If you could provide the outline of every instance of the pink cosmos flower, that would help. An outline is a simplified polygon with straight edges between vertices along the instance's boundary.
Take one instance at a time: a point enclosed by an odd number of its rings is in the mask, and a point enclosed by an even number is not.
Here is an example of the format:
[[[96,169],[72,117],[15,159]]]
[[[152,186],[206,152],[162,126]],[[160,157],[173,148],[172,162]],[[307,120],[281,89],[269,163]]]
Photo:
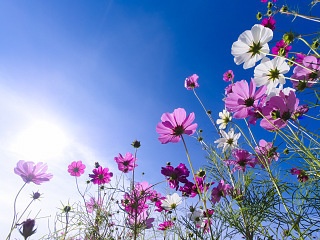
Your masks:
[[[196,122],[192,124],[195,118],[195,114],[193,112],[186,116],[186,111],[182,108],[177,108],[179,109],[175,109],[173,113],[164,113],[161,118],[161,122],[157,124],[156,129],[156,130],[160,136],[158,138],[161,143],[164,144],[171,142],[175,143],[180,141],[182,134],[193,135],[196,130],[197,126]]]
[[[126,173],[133,170],[137,165],[136,163],[135,163],[137,159],[130,153],[129,152],[123,157],[119,152],[119,156],[114,158],[118,165],[118,169],[123,172]]]
[[[175,168],[169,165],[165,166],[167,167],[162,167],[161,174],[162,174],[167,177],[166,178],[169,184],[170,188],[174,188],[177,190],[179,186],[179,182],[184,183],[188,182],[187,177],[189,176],[190,172],[185,165],[186,164],[181,163]]]
[[[298,106],[299,102],[299,100],[296,96],[294,91],[290,91],[288,95],[285,95],[283,91],[280,91],[279,96],[274,96],[269,99],[270,100],[266,102],[266,106],[262,109],[262,113],[264,117],[261,121],[260,124],[261,127],[267,130],[272,131],[280,129],[286,126],[288,121],[296,110]]]
[[[84,173],[84,169],[87,167],[81,162],[83,161],[73,161],[68,167],[68,171],[72,177],[73,176],[78,177]]]
[[[276,29],[275,28],[276,21],[275,20],[271,15],[270,17],[266,18],[263,19],[261,23],[261,25],[262,25],[271,29],[272,30]]]
[[[298,66],[295,67],[293,71],[294,74],[290,77],[297,80],[292,80],[293,86],[295,88],[302,91],[303,90],[307,87],[310,87],[314,85],[314,83],[318,81],[320,76],[320,59],[317,58],[313,56],[307,56],[303,58],[302,63],[304,67]]]
[[[263,167],[265,167],[266,163],[271,164],[272,160],[277,161],[279,157],[279,153],[276,152],[277,148],[278,147],[274,147],[272,142],[267,142],[263,139],[262,138],[259,142],[259,146],[257,146],[255,147],[256,157],[255,159],[256,163],[262,164],[260,165]]]
[[[304,170],[300,170],[296,168],[292,168],[290,171],[292,175],[297,175],[297,177],[300,182],[304,182],[308,181],[309,177],[306,174]]]
[[[263,99],[264,95],[266,91],[266,87],[264,86],[260,87],[256,92],[256,85],[255,83],[252,79],[250,83],[250,88],[247,81],[243,80],[240,81],[235,83],[232,88],[232,92],[228,94],[225,100],[225,105],[228,111],[234,113],[233,117],[236,118],[245,118],[249,115],[249,111],[254,108],[258,105],[260,99]]]
[[[292,48],[293,47],[289,45],[282,39],[276,43],[276,46],[271,49],[272,54],[280,56],[283,56],[288,57],[288,54],[289,52]]]
[[[234,74],[232,70],[230,70],[226,71],[223,75],[223,79],[226,83],[227,82],[233,81],[234,77]]]
[[[93,169],[93,174],[89,174],[89,177],[93,179],[90,180],[95,184],[101,185],[102,184],[109,183],[111,180],[112,175],[113,177],[113,173],[108,171],[110,170],[107,168],[103,168],[100,166],[97,168]]]
[[[97,201],[93,196],[92,198],[91,196],[90,201],[86,202],[86,205],[85,203],[88,213],[91,213],[98,208],[102,206],[102,202],[101,199],[98,198]]]
[[[184,85],[187,90],[193,90],[195,88],[199,87],[199,85],[197,81],[198,81],[199,76],[197,74],[193,74],[193,75],[188,77],[188,78],[185,79],[185,81]]]
[[[158,230],[166,231],[167,230],[173,227],[174,226],[174,222],[173,222],[169,220],[170,221],[166,221],[164,222],[159,224]]]
[[[246,169],[247,164],[248,165],[252,167],[255,167],[255,162],[253,158],[252,160],[252,154],[247,151],[243,149],[234,149],[232,152],[232,154],[235,159],[236,160],[227,160],[225,161],[227,165],[234,165],[232,172],[234,172],[237,170],[243,171],[243,173]]]
[[[48,181],[54,176],[50,173],[46,173],[47,169],[48,169],[47,164],[40,162],[35,165],[35,163],[30,161],[29,162],[23,161],[25,160],[20,160],[17,164],[17,165],[14,169],[14,173],[15,173],[21,177],[25,183],[29,183],[32,182],[38,185],[46,181]]]
[[[149,214],[150,215],[147,210],[146,210],[142,212],[135,216],[136,215],[129,215],[128,220],[129,225],[134,226],[132,227],[137,227],[138,224],[138,228],[140,228],[149,229],[153,227],[153,223],[155,219],[153,218],[149,218]]]
[[[224,180],[220,180],[220,181],[217,187],[213,188],[211,194],[211,200],[214,204],[220,201],[221,197],[225,197],[229,194],[232,189],[231,185],[227,184],[224,183]]]

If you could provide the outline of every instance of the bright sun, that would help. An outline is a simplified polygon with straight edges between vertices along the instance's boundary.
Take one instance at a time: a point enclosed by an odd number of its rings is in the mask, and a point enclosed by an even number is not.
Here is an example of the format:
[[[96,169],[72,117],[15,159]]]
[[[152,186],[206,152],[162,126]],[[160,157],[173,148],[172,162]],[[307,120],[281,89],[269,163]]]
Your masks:
[[[28,127],[18,135],[15,142],[14,140],[13,151],[26,160],[37,161],[45,161],[46,159],[61,155],[63,151],[68,144],[69,140],[67,136],[61,128],[54,124],[46,121],[37,121]]]

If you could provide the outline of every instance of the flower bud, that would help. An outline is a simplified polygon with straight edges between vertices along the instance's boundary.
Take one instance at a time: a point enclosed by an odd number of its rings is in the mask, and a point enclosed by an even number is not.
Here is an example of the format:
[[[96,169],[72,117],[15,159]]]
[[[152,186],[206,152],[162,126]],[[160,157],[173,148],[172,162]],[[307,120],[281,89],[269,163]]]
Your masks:
[[[22,231],[20,227],[19,231],[24,238],[26,239],[35,233],[37,229],[33,229],[35,225],[35,220],[33,219],[27,219],[27,220],[21,223],[22,227]]]

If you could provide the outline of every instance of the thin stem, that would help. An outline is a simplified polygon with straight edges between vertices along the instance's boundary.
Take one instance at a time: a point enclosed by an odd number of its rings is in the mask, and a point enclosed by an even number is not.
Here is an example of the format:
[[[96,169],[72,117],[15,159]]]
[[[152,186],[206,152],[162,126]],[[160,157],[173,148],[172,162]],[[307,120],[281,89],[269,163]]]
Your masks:
[[[17,216],[16,213],[16,205],[17,199],[20,193],[27,183],[27,181],[20,189],[17,194],[14,200],[14,214],[10,231],[6,239],[6,240],[10,240],[11,236],[11,234],[13,230],[15,227],[16,221],[15,221]]]

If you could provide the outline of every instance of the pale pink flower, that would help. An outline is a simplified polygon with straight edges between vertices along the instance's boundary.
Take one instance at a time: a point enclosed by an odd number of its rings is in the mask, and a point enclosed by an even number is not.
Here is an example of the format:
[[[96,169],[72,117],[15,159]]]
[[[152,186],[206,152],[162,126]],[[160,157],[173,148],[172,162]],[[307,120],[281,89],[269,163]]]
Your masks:
[[[259,100],[263,99],[264,95],[266,91],[266,87],[264,86],[260,88],[256,91],[256,85],[255,83],[252,79],[250,83],[250,88],[247,81],[243,80],[240,81],[235,83],[232,88],[232,92],[228,94],[225,100],[225,104],[226,108],[228,111],[233,113],[233,117],[236,118],[245,118],[249,115],[249,111],[254,108],[258,106]]]
[[[182,108],[177,108],[179,109],[175,109],[173,113],[164,113],[161,118],[161,122],[157,124],[156,129],[156,130],[160,136],[158,137],[159,141],[163,144],[170,142],[174,143],[179,142],[182,135],[183,134],[191,135],[195,133],[197,127],[197,123],[191,123],[193,122],[195,118],[195,113],[190,113],[187,117],[186,115],[186,111]]]
[[[27,162],[23,160],[21,160],[16,164],[18,165],[14,168],[14,172],[22,178],[24,182],[28,183],[32,182],[38,185],[46,181],[48,181],[54,176],[50,173],[46,173],[47,169],[48,169],[47,164],[40,162],[36,164],[33,162]]]
[[[84,173],[84,169],[87,167],[81,162],[83,161],[73,161],[68,167],[68,172],[69,172],[71,176],[75,176],[78,177]]]
[[[223,79],[226,83],[227,82],[233,81],[234,77],[234,74],[232,70],[230,70],[226,71],[223,75]]]
[[[88,213],[92,213],[95,210],[102,206],[102,202],[101,199],[98,198],[97,201],[93,196],[92,198],[91,196],[90,201],[86,202],[86,206]]]

